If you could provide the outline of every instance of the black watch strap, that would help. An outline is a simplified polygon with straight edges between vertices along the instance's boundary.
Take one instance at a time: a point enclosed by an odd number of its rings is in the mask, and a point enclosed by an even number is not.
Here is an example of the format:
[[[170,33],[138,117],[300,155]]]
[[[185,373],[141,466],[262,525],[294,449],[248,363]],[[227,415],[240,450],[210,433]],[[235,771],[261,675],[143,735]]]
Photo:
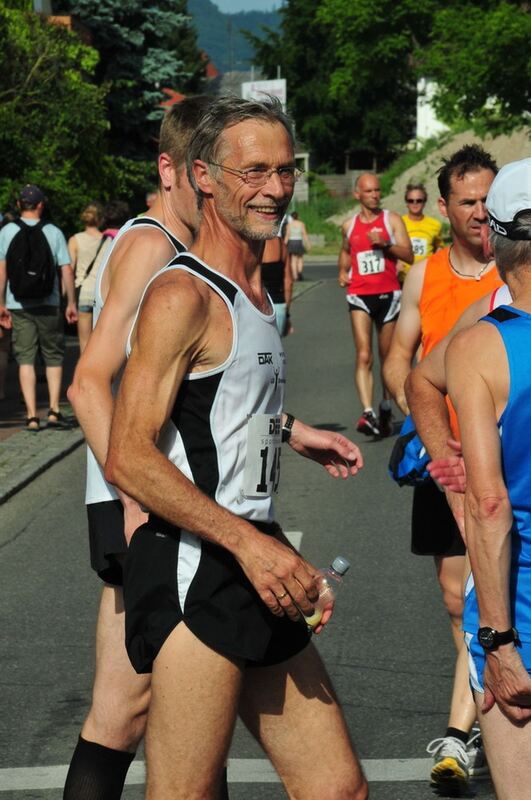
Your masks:
[[[289,442],[292,432],[292,428],[295,421],[294,416],[286,412],[286,419],[282,427],[281,432],[281,440],[284,444],[284,442]]]
[[[519,639],[517,630],[515,628],[511,628],[505,631],[499,632],[492,628],[488,627],[481,627],[478,631],[478,638],[479,642],[484,649],[489,652],[496,650],[499,646],[513,642],[518,643]]]

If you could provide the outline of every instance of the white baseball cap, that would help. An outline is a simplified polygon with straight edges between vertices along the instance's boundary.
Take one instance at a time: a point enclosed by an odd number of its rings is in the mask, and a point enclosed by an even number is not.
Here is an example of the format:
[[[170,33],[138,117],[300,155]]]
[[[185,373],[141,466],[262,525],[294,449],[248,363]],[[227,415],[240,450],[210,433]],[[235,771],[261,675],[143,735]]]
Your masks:
[[[510,163],[502,167],[494,179],[487,196],[486,205],[489,216],[489,225],[495,232],[512,240],[531,240],[531,226],[526,226],[515,224],[515,219],[521,212],[531,210],[531,158],[527,158]]]

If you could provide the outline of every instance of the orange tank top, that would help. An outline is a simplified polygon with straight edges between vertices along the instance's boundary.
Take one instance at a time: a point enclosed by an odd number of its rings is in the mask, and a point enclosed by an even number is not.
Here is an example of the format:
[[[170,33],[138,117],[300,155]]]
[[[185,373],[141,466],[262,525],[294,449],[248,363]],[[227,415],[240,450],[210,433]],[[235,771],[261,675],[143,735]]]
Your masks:
[[[494,266],[478,280],[462,278],[454,273],[450,266],[449,257],[450,248],[446,247],[429,257],[427,261],[419,305],[421,322],[422,352],[424,358],[433,348],[450,330],[466,308],[477,300],[501,286],[502,282]]]
[[[421,319],[422,357],[426,357],[439,341],[444,338],[467,307],[488,293],[493,291],[503,284],[494,266],[478,280],[462,278],[454,273],[450,265],[449,258],[450,247],[446,247],[429,257],[427,261],[424,280],[419,305],[419,310]],[[450,417],[450,423],[454,437],[459,438],[456,412],[447,396],[447,401]]]

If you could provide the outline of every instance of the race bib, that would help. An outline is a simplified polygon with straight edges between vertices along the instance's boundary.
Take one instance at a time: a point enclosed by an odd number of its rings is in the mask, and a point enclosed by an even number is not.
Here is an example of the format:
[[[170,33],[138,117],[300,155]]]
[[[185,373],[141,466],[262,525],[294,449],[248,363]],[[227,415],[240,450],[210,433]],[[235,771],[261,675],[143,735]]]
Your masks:
[[[427,255],[427,239],[420,237],[412,237],[411,241],[414,257]]]
[[[363,276],[381,273],[385,271],[385,260],[381,250],[368,250],[356,254],[359,275]]]
[[[247,450],[244,473],[243,494],[247,497],[263,497],[270,496],[278,490],[280,471],[281,439],[281,415],[256,414],[250,417],[247,428]]]

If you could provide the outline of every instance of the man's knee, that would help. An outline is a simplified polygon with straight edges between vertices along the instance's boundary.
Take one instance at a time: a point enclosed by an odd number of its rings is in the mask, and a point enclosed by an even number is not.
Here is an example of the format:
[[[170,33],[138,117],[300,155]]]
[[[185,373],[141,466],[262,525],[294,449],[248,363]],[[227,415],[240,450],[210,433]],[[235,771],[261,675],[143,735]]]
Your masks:
[[[460,586],[446,585],[447,586],[441,585],[443,601],[447,611],[452,620],[460,621],[463,611],[463,594]]]
[[[371,369],[373,364],[373,356],[370,348],[362,347],[357,350],[356,357],[356,364],[358,368]]]
[[[83,734],[91,740],[108,747],[123,751],[134,751],[145,734],[151,693],[148,685],[142,691],[122,693],[114,691],[104,692],[95,690],[92,705],[83,729]]]

